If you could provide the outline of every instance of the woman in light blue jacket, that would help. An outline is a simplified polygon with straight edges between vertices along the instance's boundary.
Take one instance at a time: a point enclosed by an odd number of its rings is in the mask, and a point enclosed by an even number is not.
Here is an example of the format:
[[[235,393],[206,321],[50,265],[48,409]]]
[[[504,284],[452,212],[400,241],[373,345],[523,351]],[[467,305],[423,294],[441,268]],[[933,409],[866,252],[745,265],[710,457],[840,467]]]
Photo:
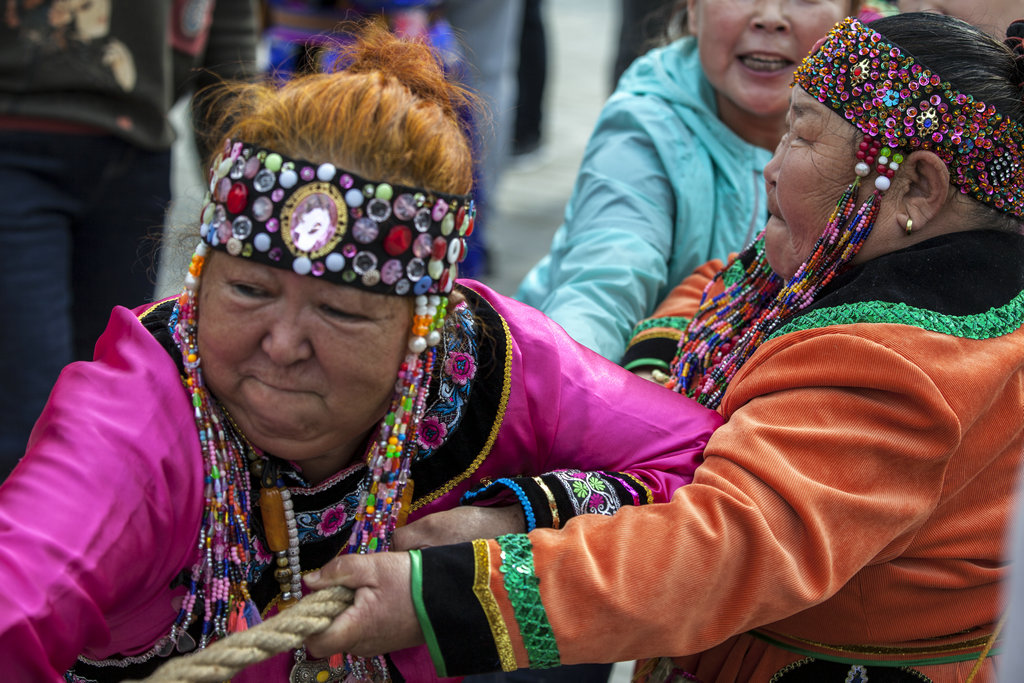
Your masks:
[[[857,0],[824,0],[815,4],[802,0],[688,0],[684,19],[691,35],[650,52],[632,63],[603,109],[587,147],[562,226],[555,233],[550,251],[527,275],[515,296],[558,321],[578,341],[617,362],[622,356],[635,323],[651,315],[660,300],[700,263],[742,249],[764,225],[768,217],[762,171],[783,131],[793,69],[836,21],[856,10]]]

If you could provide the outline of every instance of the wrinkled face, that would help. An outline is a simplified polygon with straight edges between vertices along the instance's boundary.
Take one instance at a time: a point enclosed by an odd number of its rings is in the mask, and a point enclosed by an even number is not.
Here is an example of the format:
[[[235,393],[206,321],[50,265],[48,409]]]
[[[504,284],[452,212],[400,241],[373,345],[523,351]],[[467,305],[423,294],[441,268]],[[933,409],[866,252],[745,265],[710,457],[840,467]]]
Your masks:
[[[900,0],[898,4],[901,12],[930,11],[959,18],[982,29],[1001,40],[1005,37],[1007,27],[1015,20],[1024,18],[1024,3],[1019,0]]]
[[[842,193],[855,176],[857,130],[833,111],[810,96],[802,88],[793,87],[792,102],[787,117],[788,129],[764,171],[770,216],[766,227],[765,240],[766,256],[773,270],[787,280],[811,254],[816,241],[823,231]]]
[[[730,108],[761,116],[783,116],[788,106],[790,86],[795,69],[819,39],[849,12],[850,2],[843,0],[688,0],[688,23],[690,31],[697,37],[701,62],[707,77],[718,93],[719,106],[723,120]]]
[[[205,382],[254,445],[282,458],[299,462],[313,480],[324,478],[348,464],[388,408],[400,364],[404,358],[412,318],[410,301],[401,298],[369,293],[220,253],[212,253],[201,276],[198,341]]]

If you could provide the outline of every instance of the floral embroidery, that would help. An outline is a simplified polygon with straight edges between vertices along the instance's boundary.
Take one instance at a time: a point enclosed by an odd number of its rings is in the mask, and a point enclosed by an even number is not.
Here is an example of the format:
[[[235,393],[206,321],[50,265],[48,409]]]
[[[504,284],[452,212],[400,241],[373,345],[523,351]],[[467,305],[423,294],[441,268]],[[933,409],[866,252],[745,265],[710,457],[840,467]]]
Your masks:
[[[253,556],[256,562],[266,565],[272,562],[274,558],[272,554],[265,549],[260,539],[253,536],[251,536],[253,542],[252,543]]]
[[[326,537],[336,534],[340,528],[344,525],[348,518],[344,503],[334,507],[323,511],[320,522],[315,528],[321,536]]]
[[[473,313],[463,301],[455,307],[456,314],[445,321],[444,340],[444,353],[445,359],[439,379],[436,399],[428,406],[420,425],[419,452],[415,457],[415,461],[424,461],[445,443],[446,439],[458,429],[469,397],[478,365],[477,359],[478,347]]]
[[[459,385],[464,385],[476,375],[476,365],[473,357],[468,354],[460,352],[449,354],[444,365],[444,370],[451,378],[453,382]]]
[[[567,492],[573,507],[575,515],[586,514],[600,514],[611,515],[621,507],[621,502],[606,480],[599,474],[595,472],[584,472],[577,470],[561,470],[552,473]]]
[[[423,418],[420,423],[417,439],[421,447],[432,450],[437,448],[443,444],[448,432],[446,425],[435,417],[432,416]]]
[[[343,498],[341,502],[324,509],[300,513],[296,512],[295,516],[300,544],[319,540],[345,532],[351,527],[361,492],[367,487],[365,481],[361,481],[354,491]]]
[[[335,503],[323,509],[311,511],[294,511],[300,546],[320,542],[327,538],[341,534],[346,535],[350,532],[354,521],[354,514],[362,492],[366,485],[365,480],[361,479],[355,490],[344,496],[339,503]],[[248,580],[251,585],[257,583],[268,568],[272,568],[274,564],[274,556],[265,549],[258,535],[251,534],[253,559],[250,565]],[[343,482],[347,479],[339,479],[335,483]]]

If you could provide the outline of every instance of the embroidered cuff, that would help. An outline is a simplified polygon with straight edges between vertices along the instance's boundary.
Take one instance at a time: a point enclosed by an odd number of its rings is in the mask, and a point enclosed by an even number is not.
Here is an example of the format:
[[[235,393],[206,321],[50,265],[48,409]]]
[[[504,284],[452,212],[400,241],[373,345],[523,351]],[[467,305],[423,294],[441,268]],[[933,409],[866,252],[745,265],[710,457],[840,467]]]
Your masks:
[[[429,621],[434,635],[436,650],[428,643],[439,676],[459,676],[500,671],[506,663],[512,646],[506,641],[500,645],[509,649],[499,656],[499,645],[494,641],[491,621],[476,593],[477,576],[476,553],[472,542],[421,549],[421,594],[425,616],[420,622]]]
[[[422,629],[431,658],[439,677],[447,677],[444,661],[431,623],[425,607],[422,595],[422,564],[421,551],[413,548],[410,552],[411,569],[410,567],[411,595],[415,613]]]
[[[650,331],[655,334],[674,333],[677,339],[690,321],[688,318],[677,316],[660,317],[648,318],[636,324],[631,332],[631,338],[635,338],[646,332]]]
[[[507,672],[517,670],[516,658],[507,627],[504,621],[497,601],[490,588],[490,544],[485,540],[479,539],[472,542],[474,552],[475,564],[473,591],[486,615],[501,663],[502,670]]]
[[[569,518],[582,514],[613,514],[624,505],[639,505],[653,502],[651,490],[637,478],[625,473],[605,472],[586,472],[578,470],[559,470],[536,477],[503,478],[463,494],[461,504],[493,504],[498,501],[510,500],[514,495],[523,507],[528,531],[538,528],[561,528]]]

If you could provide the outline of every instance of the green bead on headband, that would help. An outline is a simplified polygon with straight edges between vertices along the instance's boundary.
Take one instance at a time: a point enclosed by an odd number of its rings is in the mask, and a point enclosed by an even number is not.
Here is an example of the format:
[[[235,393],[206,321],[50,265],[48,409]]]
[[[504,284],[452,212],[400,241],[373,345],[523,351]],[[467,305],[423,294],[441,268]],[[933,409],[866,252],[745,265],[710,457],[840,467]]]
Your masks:
[[[953,183],[964,193],[1002,212],[1024,219],[1024,127],[999,113],[995,108],[955,89],[875,31],[852,18],[847,18],[835,26],[817,50],[805,59],[795,73],[795,81],[811,95],[838,113],[868,136],[878,139],[894,152],[933,151],[947,164]]]
[[[292,158],[244,142],[228,140],[210,170],[210,190],[201,213],[201,234],[205,242],[216,249],[260,263],[375,292],[403,296],[450,292],[466,250],[465,240],[473,231],[475,210],[471,196],[445,194],[366,179],[328,163],[319,164]]]

